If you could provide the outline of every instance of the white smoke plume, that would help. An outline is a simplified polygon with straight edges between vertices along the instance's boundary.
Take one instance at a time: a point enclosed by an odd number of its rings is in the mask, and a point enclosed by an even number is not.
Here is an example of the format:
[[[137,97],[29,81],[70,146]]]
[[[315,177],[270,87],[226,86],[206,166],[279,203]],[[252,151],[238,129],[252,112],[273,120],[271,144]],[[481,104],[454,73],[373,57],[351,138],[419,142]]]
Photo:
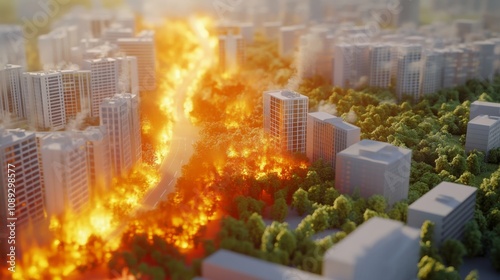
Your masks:
[[[83,110],[80,112],[78,112],[75,118],[70,120],[69,121],[66,125],[65,131],[66,130],[67,131],[80,130],[84,125],[85,121],[87,117],[91,113],[87,110]]]
[[[351,108],[349,112],[346,114],[345,119],[346,122],[353,124],[357,121],[358,117],[357,115],[352,108]]]
[[[323,100],[321,100],[318,105],[318,111],[321,112],[325,112],[332,115],[337,116],[337,109],[335,104],[329,103],[327,101]]]

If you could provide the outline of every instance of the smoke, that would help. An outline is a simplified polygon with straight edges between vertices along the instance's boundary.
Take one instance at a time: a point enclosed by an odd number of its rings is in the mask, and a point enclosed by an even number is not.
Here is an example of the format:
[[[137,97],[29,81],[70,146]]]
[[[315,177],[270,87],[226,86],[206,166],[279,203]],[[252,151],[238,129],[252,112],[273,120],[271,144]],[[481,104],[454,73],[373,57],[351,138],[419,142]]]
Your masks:
[[[118,92],[121,93],[131,93],[130,86],[130,69],[129,60],[124,56],[123,56],[121,61],[121,65],[120,74],[118,80]]]
[[[13,128],[12,125],[13,127],[12,117],[10,112],[2,111],[0,111],[0,117],[1,115],[0,122],[0,128],[2,128],[2,127],[6,129]]]
[[[351,108],[349,112],[346,114],[345,118],[346,122],[353,124],[355,124],[358,118],[357,114],[356,114],[352,108]]]
[[[414,61],[416,62],[411,62],[408,66],[408,71],[412,72],[416,72],[420,71],[421,67],[421,61]]]
[[[79,130],[84,126],[86,118],[87,118],[90,114],[89,110],[83,110],[80,112],[78,112],[75,118],[70,120],[66,125],[66,126],[65,130],[68,131]]]
[[[336,116],[337,114],[337,109],[335,104],[329,103],[327,101],[323,100],[321,100],[318,105],[318,111],[321,112],[325,112],[332,115]]]
[[[369,80],[368,76],[363,76],[359,78],[359,80],[355,83],[354,88],[356,88],[357,89],[362,88],[368,85]]]

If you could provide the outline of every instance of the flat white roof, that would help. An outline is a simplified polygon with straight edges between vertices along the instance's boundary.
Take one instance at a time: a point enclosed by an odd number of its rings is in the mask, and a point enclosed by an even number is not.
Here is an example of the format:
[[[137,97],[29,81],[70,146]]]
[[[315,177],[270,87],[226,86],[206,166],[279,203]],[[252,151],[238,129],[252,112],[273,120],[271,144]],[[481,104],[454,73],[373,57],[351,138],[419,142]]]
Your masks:
[[[447,182],[442,182],[413,203],[414,204],[409,205],[409,209],[429,213],[433,213],[444,217],[451,213],[454,209],[471,196],[477,191],[477,188],[459,184]]]
[[[281,100],[300,99],[308,99],[308,97],[297,92],[286,89],[279,89],[281,90],[277,90],[265,91],[264,93],[279,99]]]
[[[326,252],[324,259],[333,260],[348,264],[355,264],[360,259],[366,256],[370,250],[376,250],[381,251],[376,255],[380,256],[389,255],[397,248],[388,248],[394,246],[401,242],[401,234],[409,240],[417,239],[420,234],[420,230],[406,227],[402,222],[378,217],[373,217],[361,225],[344,239]],[[388,240],[392,242],[383,242]]]
[[[379,163],[389,164],[400,159],[400,158],[412,153],[411,150],[404,148],[397,147],[388,143],[370,140],[365,139],[352,145],[338,154],[338,156],[344,156],[352,158],[356,158]]]
[[[500,121],[500,117],[495,116],[481,115],[476,117],[470,121],[468,122],[471,124],[486,126],[490,127],[499,121]]]
[[[22,129],[9,129],[7,130],[1,127],[0,128],[0,146],[7,145],[13,143],[17,141],[26,139],[29,137],[33,136],[35,134],[32,132],[28,132]]]
[[[493,107],[500,108],[500,103],[489,102],[481,101],[474,101],[474,102],[470,104],[472,105],[485,106],[489,107]]]
[[[356,126],[346,122],[344,122],[342,118],[335,116],[325,112],[315,112],[307,114],[310,115],[310,116],[321,121],[331,124],[336,127],[346,130],[353,130],[358,129],[360,128]]]
[[[245,279],[261,279],[265,280],[290,279],[327,280],[319,275],[306,272],[293,268],[265,261],[237,253],[222,249],[216,252],[204,260],[204,265],[207,264],[218,267],[222,267],[227,270],[235,271],[239,275],[246,275]],[[204,279],[219,280],[219,279],[210,278],[210,271],[202,271],[203,277]]]

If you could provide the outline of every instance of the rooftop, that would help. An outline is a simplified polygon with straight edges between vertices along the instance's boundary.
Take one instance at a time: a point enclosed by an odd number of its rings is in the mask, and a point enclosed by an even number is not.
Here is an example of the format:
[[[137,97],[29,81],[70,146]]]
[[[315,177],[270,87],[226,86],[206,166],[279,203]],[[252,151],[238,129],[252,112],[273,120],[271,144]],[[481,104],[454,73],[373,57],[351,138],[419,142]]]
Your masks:
[[[332,124],[333,126],[346,130],[353,130],[358,129],[360,128],[356,126],[346,122],[344,122],[342,118],[335,116],[325,112],[315,112],[311,113],[308,113],[308,115],[326,123]]]
[[[481,115],[480,115],[469,121],[469,124],[481,125],[482,126],[487,126],[489,127],[495,124],[500,121],[500,117],[495,116]]]
[[[411,150],[404,148],[397,147],[388,143],[364,139],[357,143],[352,145],[338,154],[340,156],[344,156],[352,158],[362,159],[368,161],[386,164],[392,163],[409,154],[411,154]]]
[[[304,95],[301,95],[301,94],[294,91],[289,90],[285,89],[281,89],[279,90],[265,91],[264,94],[268,94],[269,95],[282,100],[297,99],[308,99],[308,97]]]
[[[441,216],[446,216],[450,213],[459,205],[467,199],[478,190],[474,187],[448,182],[442,182],[409,206],[409,209],[430,213],[437,214]]]
[[[9,129],[7,130],[1,127],[0,128],[0,147],[4,145],[8,145],[8,144],[22,140],[26,138],[34,135],[34,133],[25,131],[26,130],[20,129]]]

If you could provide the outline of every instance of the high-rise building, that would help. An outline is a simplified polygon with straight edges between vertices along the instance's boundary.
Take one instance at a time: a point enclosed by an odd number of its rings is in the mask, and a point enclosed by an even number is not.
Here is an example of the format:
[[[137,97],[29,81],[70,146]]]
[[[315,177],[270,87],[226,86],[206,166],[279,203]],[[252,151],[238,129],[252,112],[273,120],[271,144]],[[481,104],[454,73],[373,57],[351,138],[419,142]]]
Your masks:
[[[113,23],[110,27],[106,28],[103,32],[102,38],[103,40],[108,42],[111,44],[116,44],[119,38],[133,38],[134,36],[134,30],[131,28],[123,27],[123,26],[119,24]]]
[[[327,279],[360,280],[382,279],[391,280],[412,280],[417,278],[418,268],[416,264],[420,258],[420,230],[409,227],[398,221],[377,217],[373,217],[361,225],[354,231],[326,252],[323,258],[323,276]]]
[[[123,56],[114,58],[118,61],[118,71],[119,75],[118,84],[118,93],[130,93],[139,96],[139,79],[137,61],[136,57],[130,56]]]
[[[350,44],[342,43],[335,46],[334,59],[334,69],[333,73],[334,77],[334,86],[345,88],[356,88],[368,83],[368,76],[370,72],[369,61],[369,44],[362,43]]]
[[[479,54],[479,64],[478,68],[479,72],[478,78],[483,80],[492,81],[494,73],[495,51],[495,43],[491,41],[483,41],[481,42],[475,42],[474,45]]]
[[[396,84],[396,93],[400,101],[404,95],[409,95],[415,100],[419,100],[420,96],[420,87],[421,71],[422,67],[421,65],[422,49],[421,45],[403,45],[398,47],[397,61]]]
[[[37,133],[41,154],[41,162],[45,194],[46,208],[48,216],[59,215],[69,210],[77,213],[81,211],[88,205],[89,199],[89,189],[86,148],[86,144],[83,139],[74,137],[71,132],[56,132],[54,133]]]
[[[0,205],[0,217],[3,221],[7,221],[7,218],[17,218],[16,225],[25,226],[30,222],[35,223],[44,219],[44,193],[39,162],[39,152],[35,135],[36,134],[19,129],[11,130],[6,130],[0,127],[0,183],[0,198],[3,202]],[[8,203],[9,194],[15,194],[15,200],[14,207]],[[9,178],[13,178],[14,182],[15,188],[9,188]],[[0,239],[5,232],[6,233],[7,228],[3,226],[0,230]],[[9,208],[15,208],[13,214],[10,213]]]
[[[278,49],[279,54],[281,57],[293,55],[295,48],[298,44],[300,36],[304,29],[304,25],[295,25],[293,26],[284,26],[280,27],[279,31],[278,44],[279,44]]]
[[[443,57],[442,53],[431,51],[424,53],[422,61],[422,66],[421,85],[420,87],[421,91],[421,95],[424,95],[436,93],[441,87],[442,79]]]
[[[369,60],[369,84],[371,87],[384,88],[389,88],[391,81],[391,72],[392,68],[391,64],[392,58],[392,54],[390,45],[375,44],[370,47]]]
[[[106,127],[107,133],[109,137],[110,153],[111,164],[114,176],[122,176],[127,174],[136,162],[140,160],[141,155],[140,130],[137,96],[128,94],[118,94],[110,98],[106,98],[101,105],[100,110],[100,117],[101,125]]]
[[[469,121],[467,126],[467,130],[465,147],[465,151],[468,152],[475,150],[480,151],[485,153],[487,158],[490,150],[496,148],[500,147],[500,117],[496,116],[480,115]]]
[[[408,211],[408,226],[414,227],[418,229],[422,226],[425,221],[428,220],[434,223],[434,233],[433,237],[434,243],[438,246],[447,239],[456,239],[460,240],[463,236],[465,224],[474,218],[475,203],[477,188],[449,182],[443,182],[433,188],[416,201],[409,206]]]
[[[28,72],[23,74],[23,93],[26,98],[26,110],[29,124],[36,129],[45,130],[57,130],[64,129],[67,122],[66,117],[66,112],[64,98],[64,90],[61,72],[50,71],[52,72]]]
[[[306,154],[310,161],[314,162],[320,159],[323,160],[335,168],[336,156],[339,152],[360,141],[360,128],[358,127],[343,121],[342,118],[337,117],[324,112],[314,112],[307,115],[307,139]]]
[[[10,114],[18,118],[26,118],[26,110],[25,97],[22,93],[22,70],[21,66],[8,64],[4,66],[6,67],[0,69],[0,117],[5,117]]]
[[[245,60],[245,41],[241,35],[235,35],[229,34],[227,35],[219,36],[219,67],[221,71],[233,71],[244,64]]]
[[[459,70],[461,55],[463,51],[456,49],[451,48],[448,48],[437,51],[443,54],[443,58],[442,77],[442,81],[441,88],[449,88],[454,87],[458,85],[458,80],[460,69]]]
[[[89,60],[84,61],[84,69],[91,71],[91,82],[90,113],[91,117],[99,117],[99,107],[105,98],[109,98],[115,95],[118,91],[119,69],[117,60],[112,58],[103,58],[99,59]]]
[[[319,76],[331,83],[333,75],[333,60],[334,52],[332,45],[333,38],[328,33],[329,29],[317,27],[316,29],[312,28],[308,34],[301,36],[298,52],[298,57],[296,58],[297,70],[297,74],[301,79],[314,77],[315,76]]]
[[[25,38],[22,25],[0,25],[0,64],[7,64],[20,65],[24,70],[27,66],[26,56],[25,43]]]
[[[50,33],[42,35],[38,37],[38,47],[41,65],[47,70],[53,70],[61,65],[70,64],[72,60],[71,57],[71,48],[77,46],[79,42],[78,30],[76,26],[69,26],[67,27],[60,27],[53,30]]]
[[[125,53],[128,56],[135,56],[137,59],[139,78],[139,82],[140,90],[146,91],[149,90],[154,90],[156,87],[156,57],[154,31],[148,30],[144,30],[134,38],[121,38],[117,40],[117,44],[121,52]]]
[[[63,88],[64,94],[65,114],[67,120],[75,119],[79,113],[83,113],[86,117],[90,115],[91,94],[90,90],[91,90],[90,84],[91,80],[91,72],[87,70],[64,70],[60,71],[62,78]]]
[[[408,198],[411,157],[411,150],[394,146],[390,144],[371,140],[363,140],[354,144],[337,154],[336,163],[336,188],[342,193],[351,195],[357,192],[364,198],[368,198],[374,195],[381,195],[385,197],[389,205]]]
[[[86,143],[86,152],[87,158],[89,183],[91,191],[90,193],[91,197],[101,194],[110,188],[112,179],[110,159],[109,138],[105,126],[97,126],[93,127],[91,126],[82,131],[74,131],[75,135],[84,139]]]
[[[287,90],[265,91],[263,96],[264,118],[264,129],[271,137],[274,142],[276,147],[285,151],[302,153],[306,153],[306,131],[308,107],[308,97],[292,91]]]

